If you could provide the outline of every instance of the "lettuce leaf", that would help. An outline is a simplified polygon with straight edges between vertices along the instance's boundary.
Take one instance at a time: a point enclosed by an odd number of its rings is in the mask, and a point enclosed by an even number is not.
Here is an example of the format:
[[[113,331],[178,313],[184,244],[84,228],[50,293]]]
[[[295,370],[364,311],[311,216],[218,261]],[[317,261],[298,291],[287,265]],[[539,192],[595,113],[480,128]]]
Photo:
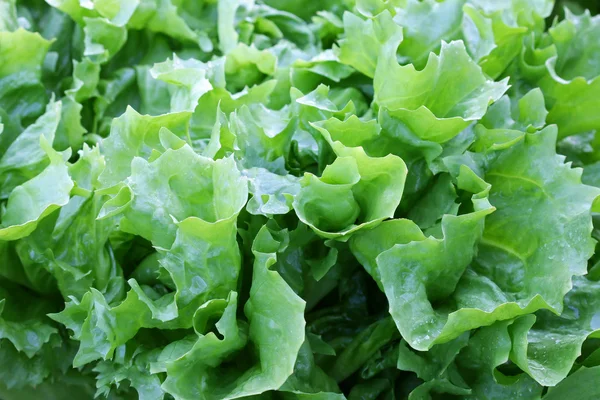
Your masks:
[[[4,400],[88,398],[160,400],[225,399],[510,399],[596,398],[595,380],[600,362],[599,289],[600,269],[600,148],[597,92],[599,36],[597,6],[586,0],[330,0],[323,2],[276,0],[0,0],[0,397]]]

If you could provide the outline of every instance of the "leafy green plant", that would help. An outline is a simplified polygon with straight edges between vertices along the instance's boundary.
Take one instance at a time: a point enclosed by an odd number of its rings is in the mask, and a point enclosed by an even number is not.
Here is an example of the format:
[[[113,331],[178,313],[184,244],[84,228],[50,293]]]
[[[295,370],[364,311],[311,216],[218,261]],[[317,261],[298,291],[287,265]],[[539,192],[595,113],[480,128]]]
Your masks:
[[[600,205],[600,96],[600,15],[594,2],[535,0],[330,0],[323,2],[276,0],[0,0],[0,400],[93,398],[157,400],[236,399],[517,399],[599,398],[600,358]]]

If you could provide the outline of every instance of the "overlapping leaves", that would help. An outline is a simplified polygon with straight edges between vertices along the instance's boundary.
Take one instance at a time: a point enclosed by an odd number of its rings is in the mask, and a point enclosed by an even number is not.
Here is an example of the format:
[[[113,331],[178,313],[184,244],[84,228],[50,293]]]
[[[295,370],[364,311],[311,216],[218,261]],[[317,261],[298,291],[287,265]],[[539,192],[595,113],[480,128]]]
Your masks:
[[[249,1],[0,1],[0,360],[0,395],[4,400],[103,396],[112,399],[331,399],[384,398],[549,399],[579,395],[597,398],[598,358],[599,267],[595,241],[599,239],[596,197],[600,180],[597,102],[599,17],[567,11],[546,30],[545,21],[552,13],[552,1],[407,0]]]

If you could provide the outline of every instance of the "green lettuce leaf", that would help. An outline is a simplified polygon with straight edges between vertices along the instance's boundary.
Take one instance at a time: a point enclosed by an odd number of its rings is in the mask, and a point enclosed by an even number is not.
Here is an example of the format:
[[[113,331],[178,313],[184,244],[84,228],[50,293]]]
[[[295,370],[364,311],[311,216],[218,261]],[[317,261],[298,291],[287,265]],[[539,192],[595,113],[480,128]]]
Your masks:
[[[348,12],[344,13],[344,30],[347,36],[340,41],[339,54],[339,58],[342,63],[349,65],[369,77],[373,78],[377,66],[379,54],[384,45],[390,41],[400,43],[403,37],[401,28],[393,21],[390,12],[384,11],[373,19],[363,20],[354,14]]]
[[[598,281],[600,274],[600,147],[595,84],[598,79],[598,7],[588,0],[333,0],[323,2],[288,0],[0,0],[0,397],[4,400],[87,398],[162,400],[207,399],[526,399],[594,397],[595,368],[600,364]]]
[[[398,9],[393,21],[403,28],[405,37],[397,50],[401,56],[400,60],[402,64],[412,63],[417,68],[421,69],[427,64],[431,52],[437,53],[442,41],[449,41],[460,38],[460,33],[462,22],[462,8],[467,0],[447,0],[439,2],[432,0],[419,1],[413,0],[408,0],[405,6]],[[425,25],[429,29],[424,29]]]
[[[245,168],[264,168],[274,173],[282,175],[286,173],[285,159],[290,150],[292,134],[297,125],[296,119],[291,115],[291,111],[287,107],[281,110],[271,110],[261,105],[253,105],[247,106],[243,105],[230,115],[229,129],[235,137],[235,144],[239,150],[233,152]]]
[[[97,387],[96,396],[101,396],[108,397],[113,385],[118,387],[124,381],[128,381],[131,387],[135,388],[138,394],[140,400],[160,400],[164,398],[164,392],[161,387],[161,381],[157,375],[149,373],[151,363],[155,361],[159,354],[158,350],[146,350],[141,346],[132,351],[125,346],[119,348],[114,360],[97,363],[93,371],[97,373],[96,380]]]
[[[138,157],[134,159],[131,165],[132,175],[128,178],[124,193],[129,193],[129,199],[119,211],[124,215],[119,224],[122,230],[141,235],[160,247],[169,249],[174,239],[177,228],[176,222],[184,220],[189,217],[198,217],[209,224],[232,219],[247,202],[247,183],[238,170],[232,158],[215,161],[198,155],[189,146],[185,145],[177,150],[169,149],[150,162]],[[161,207],[165,211],[161,216],[154,207]]]
[[[594,112],[598,107],[596,92],[600,84],[598,62],[598,52],[596,48],[600,34],[600,17],[591,17],[589,13],[578,16],[568,13],[566,18],[548,31],[557,54],[546,61],[547,75],[538,83],[542,89],[549,108],[548,122],[559,125],[559,136],[562,137],[599,128],[600,124]]]
[[[392,235],[378,232],[380,230],[389,230],[392,223],[395,230],[405,225],[397,221],[387,222],[374,230],[363,233],[362,241],[359,235],[353,240],[351,248],[359,259],[364,259],[371,265],[367,270],[378,277],[390,303],[390,312],[404,339],[416,350],[428,350],[436,341],[443,342],[451,338],[439,337],[443,332],[447,316],[433,307],[432,303],[452,294],[465,270],[475,255],[476,244],[483,232],[484,218],[495,210],[487,199],[490,187],[465,167],[459,176],[458,184],[461,189],[477,192],[472,196],[473,212],[460,216],[444,215],[441,222],[441,237],[437,238],[433,236],[425,237],[417,227],[398,231]],[[385,250],[379,254],[366,244],[373,241],[373,235],[385,237],[381,247],[386,246]],[[407,225],[414,224],[407,220]]]
[[[431,54],[424,69],[418,72],[413,65],[401,66],[397,64],[396,58],[395,43],[388,42],[382,51],[374,77],[375,100],[380,107],[390,109],[390,115],[402,122],[420,138],[440,143],[450,140],[463,130],[473,121],[482,118],[490,103],[500,98],[507,89],[507,80],[496,82],[488,80],[479,67],[468,55],[462,41],[443,43],[439,56]],[[442,93],[433,97],[432,93]]]
[[[17,187],[39,174],[48,164],[48,156],[40,143],[42,135],[49,145],[53,143],[61,116],[62,102],[50,102],[46,108],[46,112],[36,120],[36,122],[20,133],[8,147],[0,159],[0,176],[2,180],[2,184],[0,187],[0,198],[7,198],[10,193]]]
[[[307,172],[301,180],[301,190],[294,200],[293,206],[300,220],[312,228],[315,232],[324,237],[347,240],[351,234],[359,230],[375,226],[384,219],[392,217],[401,200],[407,169],[401,158],[391,155],[380,158],[368,156],[361,147],[349,148],[338,142],[333,145],[338,157],[332,164],[327,166],[320,178]],[[340,202],[334,204],[327,203],[326,198],[336,197]]]
[[[42,114],[48,100],[45,89],[41,82],[42,74],[42,65],[51,43],[38,34],[20,28],[13,32],[0,31],[0,106],[18,126],[25,125]]]
[[[277,175],[264,168],[252,168],[244,172],[249,184],[249,192],[253,195],[246,207],[251,214],[269,216],[280,214],[286,214],[293,209],[292,205],[293,200],[300,190],[300,186],[299,179],[291,175]]]
[[[175,55],[172,60],[168,60],[162,63],[157,64],[150,70],[150,74],[155,78],[170,84],[171,103],[170,112],[187,111],[193,111],[197,105],[200,97],[205,93],[211,90],[212,86],[210,82],[207,78],[208,68],[205,64],[193,59],[185,60],[181,60]]]
[[[512,321],[501,321],[490,326],[484,327],[477,331],[470,339],[467,347],[463,348],[455,361],[461,375],[472,391],[470,398],[474,399],[484,397],[492,399],[515,398],[532,399],[540,399],[543,387],[523,372],[508,375],[502,373],[498,368],[508,364],[512,343],[511,328],[517,323]]]
[[[173,113],[158,116],[140,115],[130,107],[122,116],[113,120],[110,137],[102,142],[102,145],[106,160],[106,168],[99,178],[105,187],[113,186],[130,176],[132,162],[135,157],[149,158],[153,150],[163,150],[160,140],[159,132],[162,128],[166,128],[181,138],[185,138],[187,134],[187,124],[191,115],[187,112]]]
[[[303,312],[305,303],[295,294],[278,273],[269,269],[277,259],[276,252],[280,244],[270,234],[266,228],[262,228],[255,240],[253,247],[255,258],[251,290],[249,299],[244,308],[244,313],[248,319],[248,324],[237,322],[235,315],[237,295],[233,291],[228,300],[212,300],[201,307],[195,314],[195,329],[199,336],[198,340],[189,351],[166,363],[167,378],[163,385],[164,389],[176,399],[207,398],[230,399],[259,394],[265,391],[278,389],[292,375],[297,356],[305,337]],[[258,364],[252,364],[252,356],[236,366],[232,366],[228,371],[218,367],[219,361],[235,352],[242,350],[247,341],[254,344]],[[209,316],[214,318],[215,314],[221,316],[215,326],[219,335],[206,331]],[[196,379],[199,369],[207,378],[201,382]]]
[[[37,386],[50,376],[59,376],[65,372],[69,365],[73,355],[69,343],[63,343],[56,327],[44,314],[51,310],[48,303],[39,300],[25,304],[21,300],[25,294],[22,288],[2,282],[0,289],[0,352],[5,362],[11,363],[11,368],[4,368],[0,373],[2,380],[0,388],[11,390],[21,390],[30,386]]]
[[[50,161],[49,165],[38,175],[17,187],[10,193],[0,227],[0,240],[15,240],[27,236],[34,231],[40,221],[57,209],[67,204],[69,200],[71,190],[74,185],[62,155],[54,151],[44,136],[40,136],[40,146],[46,153]]]
[[[554,386],[567,377],[575,360],[581,353],[582,344],[588,337],[593,338],[598,336],[599,327],[595,316],[598,302],[597,295],[597,282],[591,281],[584,277],[574,277],[573,282],[573,289],[565,296],[564,303],[565,311],[560,317],[548,312],[541,312],[535,315],[521,316],[511,327],[511,335],[513,339],[513,346],[511,352],[511,359],[524,371],[541,384],[545,386]]]
[[[15,31],[18,27],[16,1],[14,0],[3,0],[0,4],[0,10],[2,10],[0,20],[0,31]]]
[[[55,283],[65,299],[72,295],[80,299],[91,287],[95,287],[111,299],[123,295],[124,283],[123,276],[107,246],[110,233],[115,229],[116,221],[112,219],[96,220],[99,211],[106,200],[104,196],[91,193],[99,186],[97,179],[104,167],[104,161],[96,147],[93,151],[85,145],[78,161],[68,166],[70,175],[80,194],[71,197],[68,203],[45,219],[30,235],[17,242],[15,248],[25,272],[34,285],[46,285],[50,282]],[[74,240],[78,245],[73,245]]]
[[[176,289],[175,298],[179,311],[180,323],[187,326],[189,318],[198,307],[210,299],[227,297],[230,291],[236,289],[241,265],[240,251],[236,241],[236,218],[240,210],[236,209],[230,217],[221,219],[213,223],[194,217],[187,218],[177,225],[177,235],[172,247],[159,258],[159,263],[169,274]],[[189,260],[196,260],[192,264]]]
[[[79,348],[73,360],[73,367],[77,368],[96,360],[107,360],[112,359],[117,349],[124,345],[136,335],[141,328],[154,328],[177,317],[177,310],[172,300],[172,295],[161,297],[150,287],[141,287],[133,278],[127,281],[132,288],[127,294],[126,298],[115,306],[110,306],[104,296],[97,290],[92,288],[79,300],[72,296],[61,312],[47,315],[52,319],[62,324],[72,332],[72,338],[79,341]]]
[[[595,398],[598,394],[597,388],[593,385],[589,385],[590,380],[595,380],[598,375],[600,367],[596,367],[586,368],[585,367],[578,370],[558,385],[556,387],[550,388],[548,392],[543,399],[550,400],[558,399],[575,392],[582,398],[586,398],[590,399]]]

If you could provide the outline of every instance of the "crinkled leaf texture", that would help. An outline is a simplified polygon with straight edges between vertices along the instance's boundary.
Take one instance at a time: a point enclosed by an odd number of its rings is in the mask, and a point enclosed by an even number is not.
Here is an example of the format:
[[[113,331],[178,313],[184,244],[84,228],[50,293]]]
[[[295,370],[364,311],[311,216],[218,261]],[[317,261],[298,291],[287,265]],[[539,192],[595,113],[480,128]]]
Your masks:
[[[294,208],[300,220],[308,225],[320,235],[327,238],[347,239],[351,233],[376,225],[384,219],[392,217],[401,199],[407,170],[403,160],[394,155],[378,158],[368,156],[361,147],[349,148],[338,142],[334,147],[338,157],[332,164],[327,166],[320,178],[308,173],[302,178],[300,191],[294,201]],[[337,203],[328,203],[327,198],[337,198]]]
[[[597,39],[600,34],[600,17],[591,17],[589,13],[577,16],[567,12],[567,18],[548,30],[549,35],[557,53],[546,61],[547,75],[538,83],[544,92],[549,108],[548,122],[559,125],[559,132],[561,137],[584,132],[600,128],[600,122],[595,111],[599,106],[596,94],[600,85],[600,70],[598,58],[598,43]]]
[[[0,0],[0,397],[4,400],[105,398],[110,400],[285,399],[327,400],[386,399],[515,399],[596,398],[600,355],[600,201],[599,71],[600,10],[589,1],[590,12],[577,8],[584,0],[379,0],[56,0],[36,1]]]
[[[421,139],[442,143],[452,139],[473,121],[482,118],[490,103],[500,98],[507,89],[507,80],[496,82],[487,79],[479,67],[469,56],[461,40],[442,44],[439,56],[431,52],[426,67],[419,71],[413,65],[399,66],[396,60],[396,42],[388,42],[382,50],[381,57],[377,64],[374,81],[375,100],[380,107],[388,109],[393,117],[401,121]]]
[[[251,290],[244,311],[249,323],[242,323],[236,319],[237,294],[232,291],[227,300],[211,300],[200,307],[194,316],[194,328],[198,336],[196,343],[184,354],[173,359],[173,353],[167,348],[163,354],[170,359],[164,361],[168,376],[163,388],[177,399],[231,399],[260,394],[266,391],[278,389],[292,374],[297,355],[304,340],[304,301],[296,295],[278,273],[269,269],[276,261],[276,252],[281,244],[272,237],[267,228],[263,227],[259,232],[252,248],[255,257]],[[230,355],[240,351],[245,352],[247,359],[237,365],[229,367],[219,366],[220,362]],[[207,322],[214,317],[220,318],[215,325],[218,333],[207,331]],[[252,360],[251,343],[257,360]],[[196,379],[199,371],[204,375],[202,380]]]
[[[560,313],[563,309],[562,298],[572,287],[571,276],[586,274],[586,263],[593,251],[593,242],[589,236],[591,226],[590,211],[591,203],[598,193],[595,189],[581,184],[581,170],[573,170],[555,153],[556,127],[549,127],[537,133],[523,135],[518,143],[492,154],[482,172],[490,187],[463,164],[457,177],[458,188],[474,191],[477,183],[479,192],[472,213],[458,216],[444,216],[441,225],[443,238],[425,237],[416,227],[407,229],[402,226],[413,222],[392,221],[353,239],[353,251],[373,275],[379,278],[390,303],[390,311],[405,339],[417,350],[426,350],[436,343],[443,343],[468,330],[544,308]],[[557,229],[546,229],[543,224],[529,222],[545,220],[550,224],[568,229],[569,234],[561,235]],[[432,305],[441,298],[452,298],[453,307],[436,309]],[[371,242],[382,243],[371,249]],[[454,234],[460,239],[452,245]]]

